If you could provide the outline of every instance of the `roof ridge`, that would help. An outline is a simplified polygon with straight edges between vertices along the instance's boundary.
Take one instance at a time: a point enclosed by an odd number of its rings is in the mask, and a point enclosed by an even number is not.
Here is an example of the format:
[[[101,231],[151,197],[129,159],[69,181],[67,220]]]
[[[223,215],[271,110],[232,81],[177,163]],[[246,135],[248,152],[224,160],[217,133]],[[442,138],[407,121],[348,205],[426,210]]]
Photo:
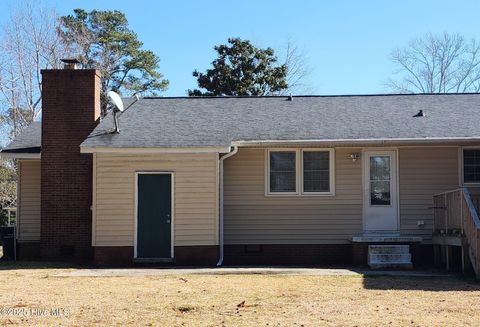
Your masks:
[[[349,94],[327,95],[292,95],[293,98],[315,98],[338,97],[378,97],[401,96],[440,96],[463,95],[480,95],[480,93],[468,92],[466,93],[395,93],[361,94]],[[291,95],[265,95],[261,96],[150,96],[142,97],[142,99],[220,99],[253,98],[289,98]]]

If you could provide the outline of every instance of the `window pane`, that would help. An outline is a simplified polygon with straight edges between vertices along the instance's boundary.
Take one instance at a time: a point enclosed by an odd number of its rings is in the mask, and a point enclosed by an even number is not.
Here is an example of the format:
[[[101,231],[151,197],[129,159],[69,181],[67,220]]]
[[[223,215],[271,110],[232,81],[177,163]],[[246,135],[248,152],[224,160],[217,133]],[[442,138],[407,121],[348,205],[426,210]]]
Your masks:
[[[370,183],[370,187],[371,205],[390,205],[390,182],[388,181],[371,181]]]
[[[464,166],[464,182],[469,183],[476,183],[480,182],[480,150],[464,150],[463,152],[464,158],[463,156]]]
[[[296,192],[296,152],[270,152],[270,192]]]
[[[373,156],[371,157],[370,158],[370,179],[373,180],[390,180],[390,157],[388,156]]]
[[[391,205],[390,192],[390,156],[371,156],[369,161],[370,163],[370,205]]]
[[[330,192],[329,167],[329,157],[330,153],[327,151],[304,151],[303,154],[303,192]]]

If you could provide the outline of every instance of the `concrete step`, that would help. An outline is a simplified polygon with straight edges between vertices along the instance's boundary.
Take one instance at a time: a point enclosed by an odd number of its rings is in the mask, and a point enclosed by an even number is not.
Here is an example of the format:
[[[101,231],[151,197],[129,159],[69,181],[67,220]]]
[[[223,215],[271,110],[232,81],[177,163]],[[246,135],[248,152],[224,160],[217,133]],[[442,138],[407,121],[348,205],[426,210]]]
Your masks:
[[[411,261],[411,254],[409,253],[403,253],[385,254],[387,253],[379,254],[374,254],[370,253],[368,256],[368,262],[377,263],[410,263]]]
[[[368,252],[374,254],[384,254],[382,253],[395,254],[408,253],[410,252],[409,245],[369,245]]]
[[[404,270],[409,270],[413,268],[413,267],[412,263],[387,263],[389,264],[381,263],[371,263],[369,265],[371,269],[385,269]]]
[[[368,250],[368,262],[369,266],[373,269],[411,269],[412,267],[411,257],[409,245],[386,245],[369,245]]]

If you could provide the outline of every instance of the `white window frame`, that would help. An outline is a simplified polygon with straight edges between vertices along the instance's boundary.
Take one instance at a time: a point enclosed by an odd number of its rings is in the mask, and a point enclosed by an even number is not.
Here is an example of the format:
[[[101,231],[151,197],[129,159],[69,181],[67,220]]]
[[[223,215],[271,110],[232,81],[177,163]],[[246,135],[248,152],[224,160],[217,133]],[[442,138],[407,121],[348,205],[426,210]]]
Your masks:
[[[265,150],[265,196],[281,197],[284,196],[300,196],[304,197],[315,196],[335,196],[335,148],[271,148]],[[296,171],[296,192],[272,192],[270,189],[270,152],[295,152],[296,156],[296,165],[295,163]],[[329,192],[305,192],[304,190],[303,153],[306,152],[315,152],[313,151],[324,152],[329,152]]]
[[[462,186],[480,186],[480,182],[465,182],[464,175],[464,150],[480,150],[480,146],[461,146],[463,147],[459,147],[459,151],[458,155],[459,157],[459,185]]]
[[[301,167],[300,172],[301,184],[300,182],[301,190],[300,188],[301,195],[308,196],[312,195],[321,196],[331,196],[335,194],[335,176],[334,172],[335,166],[335,153],[333,148],[302,148],[301,151]],[[304,189],[304,170],[303,172],[304,160],[303,152],[329,152],[329,191],[325,192],[305,192]]]
[[[266,154],[266,167],[265,174],[266,186],[265,191],[266,189],[265,195],[270,196],[290,196],[299,194],[299,190],[300,184],[298,176],[299,166],[300,162],[299,157],[300,153],[298,149],[294,148],[279,148],[277,149],[267,149]],[[271,192],[270,189],[270,152],[295,152],[295,184],[296,192]]]

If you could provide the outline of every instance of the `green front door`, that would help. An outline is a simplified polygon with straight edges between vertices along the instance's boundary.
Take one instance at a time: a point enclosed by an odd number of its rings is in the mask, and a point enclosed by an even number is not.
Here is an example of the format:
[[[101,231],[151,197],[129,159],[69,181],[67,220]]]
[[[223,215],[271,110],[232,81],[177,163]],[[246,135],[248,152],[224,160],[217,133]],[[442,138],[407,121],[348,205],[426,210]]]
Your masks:
[[[137,258],[171,258],[171,239],[172,209],[171,205],[172,201],[172,174],[143,174],[138,174],[138,183],[137,188],[138,192],[137,205]]]

